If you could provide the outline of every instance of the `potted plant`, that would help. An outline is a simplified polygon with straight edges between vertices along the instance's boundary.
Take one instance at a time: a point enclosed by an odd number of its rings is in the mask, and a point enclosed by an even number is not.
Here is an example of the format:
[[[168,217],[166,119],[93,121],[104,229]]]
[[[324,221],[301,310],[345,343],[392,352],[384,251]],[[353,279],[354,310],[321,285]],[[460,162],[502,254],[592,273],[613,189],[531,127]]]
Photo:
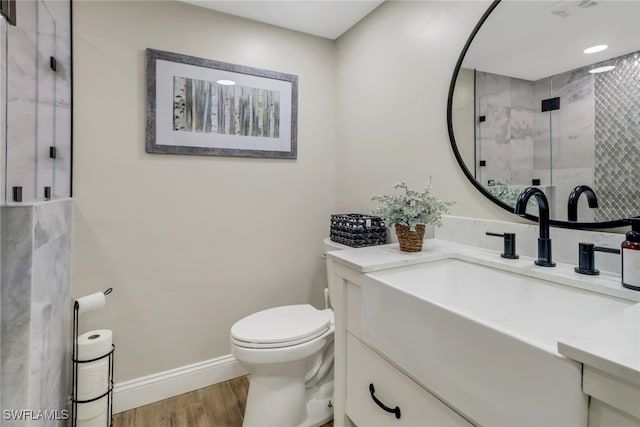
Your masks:
[[[412,252],[421,251],[426,225],[441,226],[441,214],[449,212],[449,208],[454,202],[440,201],[430,193],[431,183],[421,192],[410,189],[404,181],[394,185],[393,189],[403,189],[405,194],[383,195],[375,195],[370,199],[383,204],[379,207],[374,209],[372,213],[384,219],[387,226],[394,225],[401,251]]]

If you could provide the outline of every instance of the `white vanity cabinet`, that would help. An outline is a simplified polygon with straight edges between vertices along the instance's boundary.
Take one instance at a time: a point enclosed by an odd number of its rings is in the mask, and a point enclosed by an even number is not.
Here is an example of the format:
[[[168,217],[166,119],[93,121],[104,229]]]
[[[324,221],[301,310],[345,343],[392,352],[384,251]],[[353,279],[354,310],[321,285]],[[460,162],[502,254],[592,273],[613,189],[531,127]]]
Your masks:
[[[396,244],[328,253],[328,272],[331,301],[335,315],[335,352],[334,425],[352,427],[515,425],[522,419],[522,425],[549,425],[565,416],[557,425],[583,427],[640,427],[640,295],[623,289],[610,279],[577,277],[571,265],[559,263],[553,271],[539,267],[524,256],[517,262],[502,260],[497,252],[432,239],[422,253],[400,253]],[[459,261],[473,263],[473,286],[482,287],[481,294],[462,293],[454,275],[439,277],[434,271],[438,265],[451,265],[453,271],[463,270]],[[427,333],[441,330],[427,327],[420,333],[419,325],[447,324],[445,345],[438,350],[454,348],[451,358],[445,351],[431,351],[435,338]],[[439,303],[447,307],[446,321],[414,316]],[[512,364],[491,359],[491,350],[515,358]],[[436,280],[446,280],[445,289],[454,293],[451,300],[444,300],[448,293],[440,295]],[[481,372],[473,370],[473,360],[480,360],[484,349],[488,349]],[[501,277],[484,280],[482,274],[490,275],[478,267],[494,269]],[[548,405],[532,398],[539,395],[552,400]],[[471,332],[455,335],[455,324]],[[427,289],[421,285],[423,276],[432,281]],[[499,317],[485,307],[499,307]],[[492,292],[492,283],[499,283],[501,288]],[[426,311],[432,314],[441,312],[432,307]],[[363,313],[368,322],[362,325]],[[541,315],[535,309],[543,306]],[[492,315],[493,323],[485,322]]]
[[[612,375],[584,364],[583,375],[583,391],[591,397],[589,409],[589,427],[640,427],[640,385]]]
[[[640,304],[636,304],[626,309],[599,321],[572,337],[558,343],[558,349],[560,353],[583,364],[583,379],[582,386],[583,392],[591,397],[589,408],[589,427],[640,427]]]
[[[364,276],[337,264],[333,264],[329,269],[332,302],[336,315],[335,369],[334,426],[385,427],[393,426],[404,427],[469,427],[473,425],[468,421],[385,359],[361,340],[361,324],[360,286]],[[399,417],[394,413],[384,410],[381,405],[393,410],[398,406]]]

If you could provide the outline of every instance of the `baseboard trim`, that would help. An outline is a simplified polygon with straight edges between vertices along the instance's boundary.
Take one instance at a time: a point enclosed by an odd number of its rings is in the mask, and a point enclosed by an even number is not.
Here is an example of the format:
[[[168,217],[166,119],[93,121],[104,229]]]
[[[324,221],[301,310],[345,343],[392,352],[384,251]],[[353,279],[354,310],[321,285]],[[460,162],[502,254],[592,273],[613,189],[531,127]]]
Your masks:
[[[123,382],[114,385],[113,412],[118,413],[191,391],[241,376],[247,373],[238,363],[239,362],[230,354],[224,356],[188,365]]]

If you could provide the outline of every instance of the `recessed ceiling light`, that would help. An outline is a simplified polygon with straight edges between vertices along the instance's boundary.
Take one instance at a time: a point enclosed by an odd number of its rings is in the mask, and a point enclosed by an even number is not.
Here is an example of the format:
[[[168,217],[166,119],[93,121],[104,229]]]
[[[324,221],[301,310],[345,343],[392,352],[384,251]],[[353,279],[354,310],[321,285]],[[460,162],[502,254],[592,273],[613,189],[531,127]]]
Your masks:
[[[602,51],[608,48],[608,45],[602,44],[603,45],[598,45],[592,46],[588,48],[583,51],[586,54],[590,54]]]
[[[236,83],[236,82],[232,80],[228,80],[222,79],[221,80],[217,80],[217,83],[221,85],[230,86],[235,85]]]
[[[606,72],[610,71],[616,68],[614,67],[616,66],[609,65],[611,66],[604,66],[596,68],[589,70],[589,73],[594,74]]]

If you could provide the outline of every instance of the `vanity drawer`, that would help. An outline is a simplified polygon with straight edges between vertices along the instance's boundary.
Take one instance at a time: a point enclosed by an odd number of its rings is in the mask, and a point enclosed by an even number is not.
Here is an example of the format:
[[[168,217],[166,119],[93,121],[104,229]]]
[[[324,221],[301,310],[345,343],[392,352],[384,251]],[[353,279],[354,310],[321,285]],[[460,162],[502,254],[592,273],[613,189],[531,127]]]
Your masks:
[[[391,427],[395,426],[430,427],[463,426],[468,427],[473,426],[458,414],[378,355],[357,339],[348,333],[347,338],[347,388],[346,413],[355,424],[361,427],[373,427],[378,426]],[[400,407],[400,418],[396,418],[395,414],[387,412],[375,403],[370,392],[370,384],[374,384],[374,395],[383,404],[391,408]]]

